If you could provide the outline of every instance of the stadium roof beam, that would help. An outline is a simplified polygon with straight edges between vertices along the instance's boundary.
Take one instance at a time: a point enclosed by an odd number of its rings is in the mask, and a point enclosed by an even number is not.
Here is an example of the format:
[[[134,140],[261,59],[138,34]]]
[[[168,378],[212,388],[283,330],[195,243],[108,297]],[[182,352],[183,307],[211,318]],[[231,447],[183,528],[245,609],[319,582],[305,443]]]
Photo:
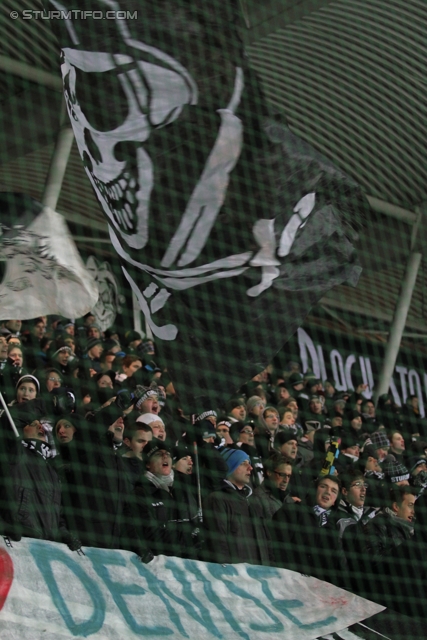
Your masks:
[[[62,83],[62,78],[58,75],[49,72],[35,67],[26,63],[13,59],[3,55],[0,55],[0,70],[47,87],[61,93],[63,88]]]
[[[398,354],[411,302],[422,257],[420,237],[418,237],[420,225],[424,222],[427,208],[425,204],[415,208],[417,211],[417,218],[412,230],[411,245],[411,249],[407,263],[404,277],[402,281],[399,296],[397,301],[384,357],[377,387],[374,394],[375,404],[381,395],[388,393]]]
[[[386,335],[388,336],[390,332],[372,329],[358,329],[356,330],[360,333],[378,335]],[[427,334],[425,333],[411,333],[405,332],[401,335],[405,338],[420,339],[427,339]]]
[[[336,296],[330,295],[332,296],[323,298],[318,302],[324,307],[331,307],[359,317],[361,316],[387,323],[391,323],[393,318],[391,314],[381,308],[361,309],[359,303],[353,303],[342,300]],[[425,321],[420,321],[416,319],[413,319],[407,323],[407,327],[413,329],[414,331],[425,332],[426,328]]]
[[[404,222],[408,224],[415,224],[417,217],[416,213],[372,196],[367,196],[368,201],[372,209],[377,212]]]

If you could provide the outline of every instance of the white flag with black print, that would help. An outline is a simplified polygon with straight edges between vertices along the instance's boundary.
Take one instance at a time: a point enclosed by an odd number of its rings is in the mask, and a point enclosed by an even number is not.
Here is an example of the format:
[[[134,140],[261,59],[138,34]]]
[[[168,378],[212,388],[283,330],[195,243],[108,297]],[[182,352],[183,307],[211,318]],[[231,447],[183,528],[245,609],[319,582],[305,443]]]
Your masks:
[[[2,281],[0,285],[0,319],[18,318],[23,320],[45,315],[56,314],[68,317],[80,317],[94,307],[98,298],[98,288],[92,276],[85,267],[63,217],[48,207],[44,207],[26,194],[3,192],[0,196],[0,263],[3,267]]]

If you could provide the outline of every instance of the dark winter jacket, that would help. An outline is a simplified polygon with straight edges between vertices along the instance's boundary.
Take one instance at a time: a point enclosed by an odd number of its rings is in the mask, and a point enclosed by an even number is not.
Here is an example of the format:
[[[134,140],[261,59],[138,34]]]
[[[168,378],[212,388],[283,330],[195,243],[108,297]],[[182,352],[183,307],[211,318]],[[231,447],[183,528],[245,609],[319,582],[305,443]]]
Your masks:
[[[296,458],[290,461],[292,468],[292,476],[289,485],[289,490],[292,496],[297,497],[304,500],[312,484],[313,478],[318,476],[313,476],[309,468],[311,463],[305,464],[304,459],[298,452]]]
[[[252,493],[251,487],[247,486],[240,490],[235,485],[225,480],[222,489],[211,494],[205,502],[203,511],[206,546],[204,557],[206,561],[221,563],[245,563],[269,565],[271,557],[270,544],[265,522],[261,508],[249,500]]]
[[[26,439],[22,441],[14,438],[3,438],[1,462],[1,493],[3,497],[0,504],[0,532],[14,539],[18,539],[22,536],[70,543],[71,537],[66,528],[64,520],[61,515],[61,485],[55,469],[49,464],[50,450],[49,445],[39,440]]]
[[[108,548],[123,548],[133,551],[139,555],[144,555],[146,548],[142,543],[135,528],[131,501],[132,489],[122,457],[116,453],[113,444],[113,434],[107,431],[106,425],[99,420],[91,423],[84,421],[77,430],[71,443],[59,447],[62,463],[63,496],[64,512],[68,528],[79,537],[84,545]]]
[[[390,485],[384,478],[384,474],[381,472],[366,471],[364,475],[366,481],[368,485],[367,498],[370,506],[378,508],[384,508],[388,503],[390,495]]]
[[[284,503],[289,504],[293,504],[293,500],[288,488],[286,491],[282,491],[270,485],[270,484],[266,478],[263,484],[256,488],[249,500],[251,505],[261,509],[263,516],[266,520],[270,520],[276,512],[281,508]]]
[[[175,470],[174,473],[174,480],[172,490],[176,506],[177,518],[183,522],[191,523],[195,527],[197,527],[199,522],[198,519],[199,512],[195,482],[195,474],[188,475]]]
[[[426,430],[426,421],[421,416],[419,412],[414,411],[409,398],[406,404],[403,408],[402,406],[401,414],[403,427],[401,431],[405,441],[406,446],[408,449],[412,441],[412,434],[416,433],[425,436]]]
[[[342,542],[348,565],[348,578],[351,584],[351,590],[364,597],[406,614],[420,606],[418,600],[425,598],[424,590],[419,586],[425,584],[427,577],[427,566],[424,540],[418,546],[413,534],[413,524],[392,514],[386,507],[364,527],[358,528],[358,535],[354,535],[356,527],[347,527]]]
[[[127,474],[128,478],[133,490],[138,482],[140,481],[142,476],[145,474],[146,468],[143,462],[138,457],[133,457],[121,456],[122,463]]]
[[[142,532],[143,536],[154,555],[163,555],[196,558],[198,553],[195,548],[196,536],[191,536],[195,528],[194,523],[182,518],[183,512],[178,509],[173,489],[168,490],[159,486],[145,476],[135,485],[135,498],[137,522],[137,526]],[[189,514],[186,509],[185,515]]]
[[[369,522],[364,531],[364,549],[370,556],[372,563],[380,562],[383,556],[392,556],[394,551],[404,542],[411,539],[414,533],[414,528],[413,524],[392,514],[392,513],[387,507],[379,512],[377,516]]]
[[[28,373],[27,368],[15,366],[10,358],[7,358],[6,364],[0,374],[0,388],[7,404],[9,404],[16,399],[16,385],[20,377]]]
[[[313,459],[314,455],[313,448],[313,443],[309,440],[305,438],[298,440],[298,453],[302,458],[304,465],[308,464]]]
[[[272,438],[271,433],[269,430],[262,427],[257,427],[255,434],[254,444],[257,452],[258,457],[265,461],[271,455],[272,447]]]
[[[337,585],[341,584],[346,565],[346,561],[340,545],[334,513],[328,514],[326,523],[322,525],[323,520],[315,512],[312,505],[304,504],[297,504],[291,505],[285,504],[275,513],[271,526],[271,533],[275,563],[279,566],[319,578]]]
[[[342,538],[348,527],[357,525],[360,527],[366,526],[372,518],[373,518],[377,515],[378,509],[373,507],[364,506],[359,514],[354,510],[350,504],[343,500],[341,500],[336,515],[336,522],[339,533],[339,537]]]
[[[211,493],[220,489],[228,471],[228,467],[226,462],[219,452],[217,448],[212,444],[203,441],[198,443],[198,454],[200,473],[200,480],[202,495],[203,499]]]

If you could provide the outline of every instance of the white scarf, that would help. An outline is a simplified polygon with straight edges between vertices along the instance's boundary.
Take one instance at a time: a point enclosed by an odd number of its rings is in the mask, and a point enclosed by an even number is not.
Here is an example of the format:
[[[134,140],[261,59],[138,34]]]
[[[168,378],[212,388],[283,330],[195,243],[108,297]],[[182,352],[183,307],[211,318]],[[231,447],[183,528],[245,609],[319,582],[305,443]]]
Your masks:
[[[358,521],[362,518],[363,514],[363,506],[359,508],[353,505],[351,505],[351,509],[356,518],[357,522]]]
[[[174,479],[174,471],[172,470],[170,474],[166,476],[160,476],[156,475],[146,470],[145,476],[157,487],[169,491],[169,487],[171,487],[173,483]]]

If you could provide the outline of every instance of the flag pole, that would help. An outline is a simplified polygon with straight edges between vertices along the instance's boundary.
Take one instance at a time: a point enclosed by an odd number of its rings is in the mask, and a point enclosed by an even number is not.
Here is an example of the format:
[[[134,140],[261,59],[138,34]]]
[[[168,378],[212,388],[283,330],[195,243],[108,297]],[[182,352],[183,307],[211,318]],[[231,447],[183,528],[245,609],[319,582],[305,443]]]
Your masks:
[[[60,128],[56,139],[54,151],[51,160],[42,198],[42,202],[43,206],[48,207],[56,211],[57,204],[59,199],[64,178],[74,138],[74,134],[66,112],[66,108],[64,98],[61,103],[60,122]]]
[[[198,497],[198,508],[199,506],[198,514],[199,522],[202,523],[203,521],[202,501],[201,496],[200,470],[199,467],[198,446],[195,440],[193,444],[194,446],[194,451],[196,466],[197,489]]]
[[[194,436],[193,447],[195,461],[197,484],[198,506],[198,514],[199,522],[202,523],[203,521],[202,500],[201,495],[200,470],[198,451],[198,447],[197,442]],[[196,415],[192,413],[191,419],[193,430],[193,436],[194,434],[194,429],[196,421],[195,422]]]
[[[2,393],[0,391],[0,401],[14,433],[17,438],[20,438],[20,435],[18,431],[11,415],[8,407],[5,401]]]

